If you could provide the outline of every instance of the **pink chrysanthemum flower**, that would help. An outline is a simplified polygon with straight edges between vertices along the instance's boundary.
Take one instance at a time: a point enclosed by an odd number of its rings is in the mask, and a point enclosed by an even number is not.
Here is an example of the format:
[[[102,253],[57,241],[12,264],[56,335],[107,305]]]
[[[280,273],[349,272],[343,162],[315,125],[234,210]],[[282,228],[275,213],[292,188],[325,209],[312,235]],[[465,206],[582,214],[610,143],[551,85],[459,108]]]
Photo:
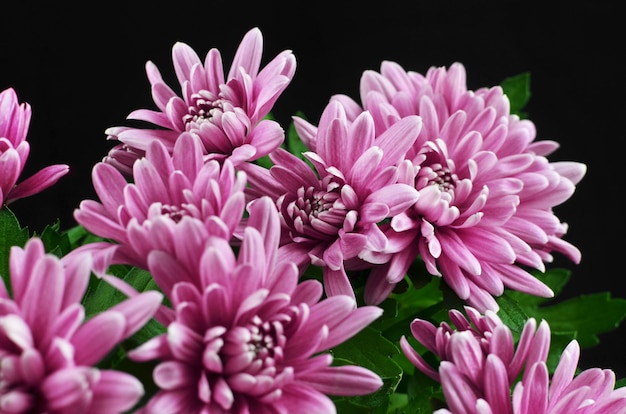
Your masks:
[[[586,171],[586,165],[574,162],[549,162],[546,157],[559,147],[554,141],[535,141],[536,131],[533,123],[511,114],[508,98],[499,86],[472,91],[467,89],[465,68],[458,62],[447,68],[431,68],[425,76],[415,72],[406,72],[396,63],[386,61],[381,64],[381,72],[365,71],[361,80],[361,97],[363,108],[372,114],[378,135],[405,117],[417,115],[422,117],[423,129],[407,155],[420,170],[410,182],[420,193],[420,199],[409,209],[393,218],[386,232],[390,240],[388,252],[394,257],[370,276],[382,282],[382,274],[390,284],[401,280],[418,253],[431,274],[441,276],[459,297],[481,310],[499,309],[494,297],[501,295],[505,287],[540,296],[551,297],[553,292],[523,268],[528,267],[544,271],[546,262],[552,261],[551,251],[562,253],[576,263],[581,259],[579,250],[562,239],[568,227],[554,215],[553,208],[570,198]],[[299,120],[301,134],[305,142],[314,147],[319,145],[314,136],[315,128]],[[338,95],[332,98],[344,103],[352,117],[356,117],[363,109],[349,97]],[[372,292],[366,292],[366,301],[376,303],[382,299]]]
[[[204,163],[202,148],[198,138],[186,132],[177,141],[171,155],[160,141],[152,142],[144,157],[135,162],[133,168],[134,183],[127,182],[123,173],[106,163],[97,163],[92,172],[94,188],[101,201],[83,200],[75,211],[75,220],[92,233],[116,243],[100,242],[87,244],[74,250],[80,252],[88,250],[96,254],[98,271],[104,271],[109,264],[122,263],[147,269],[147,256],[152,250],[176,251],[181,242],[171,234],[171,225],[187,226],[185,217],[199,221],[205,235],[187,233],[183,238],[216,236],[228,240],[232,238],[244,212],[245,204],[244,189],[246,185],[245,173],[235,171],[231,163],[226,160],[222,166],[215,160]]]
[[[419,116],[406,117],[379,136],[375,136],[373,118],[365,111],[353,121],[348,120],[343,105],[333,101],[323,110],[316,136],[316,151],[302,154],[314,165],[314,170],[303,160],[280,148],[269,155],[274,164],[269,170],[250,163],[242,168],[247,172],[252,196],[269,195],[278,205],[284,229],[281,256],[293,261],[302,269],[311,264],[323,267],[324,283],[327,295],[342,294],[354,295],[346,270],[346,264],[355,261],[372,263],[372,253],[387,249],[387,239],[378,226],[379,222],[399,214],[414,203],[419,195],[411,185],[396,183],[404,175],[413,176],[413,167],[410,162],[403,162],[405,152],[420,132],[421,124]]]
[[[444,321],[438,327],[427,321],[416,318],[411,324],[411,331],[415,339],[442,361],[459,361],[468,359],[467,366],[473,371],[466,373],[476,382],[475,387],[482,387],[476,376],[488,353],[497,355],[506,367],[508,381],[511,382],[527,367],[538,361],[546,361],[550,343],[550,331],[547,322],[543,321],[537,326],[536,320],[532,318],[526,322],[516,346],[510,328],[502,322],[495,312],[488,310],[483,316],[475,308],[465,306],[467,317],[455,309],[451,309],[448,313],[452,326]],[[400,344],[403,352],[415,367],[436,381],[441,381],[440,373],[427,362],[418,352],[413,349],[405,337],[401,337]]]
[[[120,303],[85,321],[85,312],[80,302],[87,288],[92,261],[89,255],[74,256],[70,259],[61,259],[45,253],[41,239],[31,238],[23,249],[16,246],[10,249],[10,290],[0,278],[0,413],[48,413],[105,414],[126,412],[136,404],[144,393],[143,385],[134,377],[124,372],[113,370],[99,369],[94,366],[119,343],[133,334],[149,320],[161,304],[162,294],[154,291],[143,293]]]
[[[612,370],[595,368],[585,370],[575,377],[580,350],[578,342],[574,340],[566,347],[551,380],[546,364],[550,343],[550,328],[544,320],[536,330],[536,321],[531,318],[526,322],[518,343],[514,347],[511,330],[490,310],[483,316],[474,308],[466,307],[469,321],[459,311],[451,310],[450,316],[456,331],[444,322],[438,327],[419,319],[414,320],[411,326],[412,333],[420,343],[439,358],[440,364],[436,372],[411,346],[405,338],[401,338],[401,346],[408,359],[420,370],[441,383],[447,408],[438,410],[436,414],[558,414],[565,413],[580,414],[623,413],[626,409],[626,388],[615,389],[615,374]]]
[[[280,95],[289,84],[295,72],[296,65],[295,58],[290,49],[280,53],[264,67],[260,69],[263,47],[263,39],[259,28],[252,28],[244,37],[237,50],[229,70],[225,76],[220,52],[216,49],[210,49],[203,62],[189,45],[178,41],[173,47],[172,56],[175,72],[182,91],[181,97],[166,84],[154,63],[147,61],[146,72],[152,88],[152,95],[158,110],[138,109],[129,114],[128,119],[145,121],[158,127],[153,129],[125,127],[121,129],[117,127],[107,130],[109,138],[117,139],[131,149],[128,155],[147,150],[151,141],[158,140],[170,151],[181,134],[188,132],[199,137],[205,149],[206,158],[221,161],[229,158],[235,167],[240,163],[261,158],[280,146],[284,139],[284,131],[277,122],[263,118],[267,115]]]
[[[280,228],[276,207],[269,198],[263,197],[248,204],[249,218],[237,256],[226,240],[214,237],[209,239],[197,267],[199,286],[184,281],[175,283],[170,300],[175,313],[167,325],[167,333],[156,337],[129,353],[129,357],[138,361],[159,360],[152,377],[160,390],[143,409],[141,413],[335,413],[335,407],[328,395],[352,396],[372,393],[382,386],[382,381],[376,374],[360,366],[331,366],[333,359],[327,350],[343,342],[368,325],[383,312],[380,308],[369,306],[357,308],[351,297],[339,295],[321,301],[323,290],[319,281],[311,280],[298,283],[298,270],[294,263],[276,260]],[[150,269],[157,283],[168,284],[173,272],[179,271],[180,258],[160,252],[152,252],[149,259]],[[186,247],[183,239],[181,249],[190,250],[196,246]]]
[[[26,140],[31,118],[31,106],[27,103],[19,103],[15,89],[9,88],[0,93],[0,206],[7,205],[16,200],[30,196],[40,192],[54,184],[69,171],[69,166],[62,164],[48,166],[16,185],[23,170],[29,154],[30,146]]]

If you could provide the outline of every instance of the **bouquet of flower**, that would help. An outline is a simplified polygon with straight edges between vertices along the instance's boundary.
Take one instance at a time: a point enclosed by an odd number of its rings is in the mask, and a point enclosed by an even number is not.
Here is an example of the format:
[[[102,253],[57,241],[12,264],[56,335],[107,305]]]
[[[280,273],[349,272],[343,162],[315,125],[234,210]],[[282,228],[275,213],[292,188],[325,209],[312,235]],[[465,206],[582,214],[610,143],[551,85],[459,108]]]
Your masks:
[[[536,140],[536,129],[523,111],[529,96],[529,73],[516,74],[495,87],[467,90],[465,67],[459,62],[419,74],[388,60],[361,75],[359,97],[332,95],[317,121],[295,110],[291,125],[280,125],[270,111],[297,71],[295,55],[287,49],[262,66],[263,37],[256,27],[244,36],[227,71],[218,49],[210,49],[203,60],[187,43],[174,43],[171,56],[179,86],[168,86],[154,62],[145,64],[155,108],[130,111],[127,124],[106,129],[105,136],[115,144],[92,169],[92,183],[99,200],[83,200],[73,213],[77,224],[65,228],[57,220],[37,235],[22,227],[8,205],[52,186],[68,172],[68,165],[51,165],[24,181],[18,181],[29,153],[27,135],[32,109],[10,88],[0,93],[0,205],[0,413],[376,413],[626,413],[626,388],[611,369],[578,369],[580,349],[596,343],[598,334],[617,327],[626,315],[626,301],[606,294],[586,295],[558,303],[548,302],[568,282],[568,270],[547,268],[556,253],[578,264],[581,252],[564,239],[568,227],[555,216],[553,208],[569,199],[586,172],[584,163],[550,161],[546,158],[559,147],[555,141]]]

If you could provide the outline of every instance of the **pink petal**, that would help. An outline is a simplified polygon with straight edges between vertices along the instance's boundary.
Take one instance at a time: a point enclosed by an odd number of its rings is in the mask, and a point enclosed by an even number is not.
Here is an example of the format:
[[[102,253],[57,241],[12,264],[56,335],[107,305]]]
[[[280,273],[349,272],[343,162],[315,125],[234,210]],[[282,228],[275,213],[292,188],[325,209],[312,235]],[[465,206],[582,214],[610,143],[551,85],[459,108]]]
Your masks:
[[[89,414],[106,414],[114,412],[126,412],[135,406],[135,405],[144,394],[144,388],[141,382],[134,377],[123,372],[110,370],[101,370],[99,379],[93,390],[92,400],[89,409]]]
[[[339,270],[333,270],[327,267],[323,267],[323,273],[324,287],[327,296],[346,295],[352,298],[355,298],[355,294],[345,271],[342,266]]]
[[[263,48],[263,38],[259,29],[255,27],[249,30],[244,36],[236,52],[228,74],[227,79],[235,78],[240,67],[253,78],[257,76],[262,56]]]
[[[325,369],[312,372],[302,376],[300,380],[321,392],[328,395],[345,396],[352,396],[369,394],[374,392],[380,388],[383,384],[381,378],[373,372],[360,366],[345,365],[347,366],[329,367]]]
[[[22,181],[9,193],[9,198],[4,202],[7,204],[15,200],[27,197],[40,192],[55,184],[60,178],[69,172],[69,166],[64,164],[53,165],[48,166],[39,171],[32,176]]]
[[[155,382],[161,389],[168,390],[174,390],[189,387],[193,387],[195,384],[196,370],[186,364],[176,361],[166,361],[157,365],[154,371],[153,375]]]
[[[70,340],[75,349],[75,354],[74,359],[78,365],[94,365],[98,362],[117,344],[123,339],[123,334],[125,327],[125,318],[120,312],[106,311],[93,317],[83,324],[75,333]]]
[[[98,381],[99,373],[95,368],[74,367],[57,371],[46,377],[40,387],[40,389],[47,403],[47,410],[59,411],[72,409],[77,412],[86,412],[91,399],[91,390],[94,383]]]
[[[485,392],[485,397],[494,413],[500,413],[504,414],[513,413],[510,395],[510,387],[506,367],[501,359],[494,355],[488,355],[485,363],[484,372],[484,381],[483,388]]]

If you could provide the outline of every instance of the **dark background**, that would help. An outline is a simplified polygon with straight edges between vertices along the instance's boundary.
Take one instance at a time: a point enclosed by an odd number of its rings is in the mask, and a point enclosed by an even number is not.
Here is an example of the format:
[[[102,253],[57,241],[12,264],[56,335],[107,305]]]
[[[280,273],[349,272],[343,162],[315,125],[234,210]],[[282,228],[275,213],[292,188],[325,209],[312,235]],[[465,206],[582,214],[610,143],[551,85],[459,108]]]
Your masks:
[[[202,58],[211,46],[220,49],[226,67],[246,30],[258,25],[264,36],[264,64],[284,49],[293,49],[298,63],[295,77],[272,111],[284,126],[298,109],[315,122],[332,93],[346,93],[357,99],[360,74],[367,69],[379,70],[381,60],[394,60],[407,69],[424,73],[431,66],[448,66],[457,60],[465,65],[469,89],[499,84],[504,78],[527,71],[531,73],[531,99],[525,110],[538,129],[538,139],[554,139],[562,146],[550,159],[585,162],[589,169],[573,197],[555,211],[571,227],[565,238],[583,251],[583,261],[577,266],[557,256],[555,264],[572,270],[571,280],[558,299],[565,299],[579,294],[610,291],[613,297],[626,298],[623,282],[624,216],[621,201],[623,188],[624,92],[624,32],[617,6],[604,1],[556,2],[551,6],[509,2],[380,2],[349,6],[336,2],[305,3],[295,1],[283,4],[272,2],[178,2],[166,3],[159,9],[153,1],[142,7],[105,7],[93,2],[87,9],[58,5],[4,7],[0,19],[0,90],[13,86],[20,100],[31,103],[33,114],[29,135],[31,153],[22,179],[51,163],[68,163],[72,171],[47,191],[10,205],[23,225],[36,232],[60,218],[63,229],[74,225],[72,211],[82,199],[95,197],[89,176],[93,164],[101,160],[114,143],[105,140],[104,128],[124,124],[127,113],[138,108],[154,108],[143,66],[148,59],[156,63],[172,87],[178,91],[171,62],[171,46],[181,40],[192,46]],[[612,368],[620,378],[626,376],[625,324],[601,337],[601,345],[582,350],[581,367]]]

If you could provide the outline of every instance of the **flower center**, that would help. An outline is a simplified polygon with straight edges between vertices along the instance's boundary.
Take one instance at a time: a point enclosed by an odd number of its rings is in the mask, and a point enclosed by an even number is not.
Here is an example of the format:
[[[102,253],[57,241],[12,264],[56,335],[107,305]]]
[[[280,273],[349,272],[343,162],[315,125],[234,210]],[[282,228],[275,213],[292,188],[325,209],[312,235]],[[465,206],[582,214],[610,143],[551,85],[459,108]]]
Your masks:
[[[187,211],[179,206],[171,205],[162,205],[161,208],[161,215],[165,215],[168,216],[176,223],[180,222],[184,216],[189,215]]]
[[[191,95],[192,102],[189,107],[188,112],[183,118],[183,122],[185,123],[187,132],[197,128],[197,125],[208,122],[212,119],[214,112],[218,110],[223,111],[223,100],[208,90],[202,90]]]
[[[285,344],[285,340],[283,326],[281,322],[276,320],[270,321],[261,321],[259,317],[255,316],[251,322],[246,327],[250,333],[250,337],[247,343],[247,347],[248,351],[254,354],[254,360],[257,361],[258,370],[261,371],[265,368],[274,367],[277,361],[282,360],[282,348]]]
[[[324,179],[321,187],[300,187],[290,199],[284,198],[280,203],[283,216],[288,225],[300,235],[319,240],[331,239],[335,237],[345,221],[348,210],[341,198],[341,184],[329,179]]]
[[[418,179],[422,180],[428,184],[425,185],[436,185],[440,191],[446,192],[450,192],[454,191],[455,183],[457,179],[456,174],[453,173],[450,168],[438,163],[435,163],[427,166],[423,166],[418,174]]]
[[[146,221],[151,221],[163,216],[170,218],[173,222],[178,223],[186,216],[200,218],[201,216],[199,209],[192,204],[187,203],[180,205],[163,204],[158,202],[150,204],[147,214]]]
[[[205,372],[211,392],[211,399],[225,410],[232,409],[232,398],[224,398],[225,395],[242,394],[257,399],[261,398],[266,402],[280,397],[282,387],[288,382],[292,380],[294,368],[281,366],[284,356],[284,348],[286,344],[285,325],[293,319],[286,313],[278,313],[269,320],[263,320],[258,316],[252,317],[248,323],[242,326],[237,326],[229,330],[222,327],[214,327],[205,334],[205,346],[203,359]]]
[[[437,186],[442,193],[448,193],[452,197],[458,180],[458,176],[455,172],[455,165],[453,160],[447,158],[445,148],[433,143],[429,143],[430,145],[426,145],[419,156],[423,159],[420,164],[421,167],[416,178],[416,188],[419,190],[427,186],[432,185]]]

